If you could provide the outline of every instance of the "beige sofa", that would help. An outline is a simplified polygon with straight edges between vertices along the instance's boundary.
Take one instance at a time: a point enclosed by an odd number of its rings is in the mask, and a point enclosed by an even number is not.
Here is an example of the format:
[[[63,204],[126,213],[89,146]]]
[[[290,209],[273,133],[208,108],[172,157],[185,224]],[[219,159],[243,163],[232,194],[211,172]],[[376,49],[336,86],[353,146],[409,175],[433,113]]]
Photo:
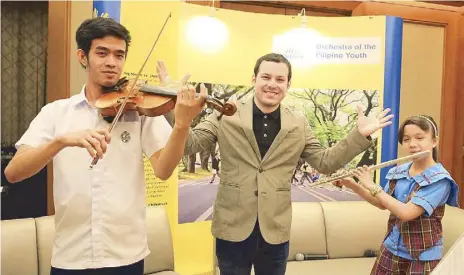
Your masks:
[[[354,202],[293,202],[293,217],[288,268],[286,274],[290,275],[327,274],[333,275],[342,274],[353,274],[360,275],[369,273],[375,259],[363,257],[365,250],[378,250],[385,233],[388,211],[379,210],[363,201]],[[1,221],[1,275],[49,275],[52,244],[52,239],[54,232],[53,216],[48,216],[35,219],[24,219]],[[147,207],[147,224],[149,248],[151,252],[145,261],[145,274],[166,275],[178,275],[174,271],[174,261],[171,232],[165,210],[161,207]],[[443,246],[446,254],[453,244],[459,248],[455,243],[459,236],[464,234],[464,210],[447,206],[443,223],[445,240]],[[311,254],[324,254],[329,256],[329,260],[295,261],[296,253]],[[450,253],[450,257],[457,257],[455,253]],[[457,255],[461,255],[463,251],[458,251]],[[439,275],[445,275],[441,271]]]
[[[286,275],[323,275],[327,274],[334,275],[345,275],[349,274],[360,275],[369,274],[375,260],[375,257],[363,257],[366,250],[378,251],[386,232],[387,220],[390,213],[386,210],[380,210],[364,201],[339,201],[335,202],[294,202],[289,257]],[[464,231],[464,210],[447,206],[443,220],[444,236],[444,255],[453,244]],[[329,259],[319,260],[296,261],[295,257],[297,253],[312,255],[328,255]],[[216,274],[220,274],[219,268],[215,268]]]
[[[6,220],[1,222],[1,275],[50,275],[50,265],[54,228],[53,216],[47,216],[34,219],[28,219]],[[179,275],[173,271],[174,269],[174,258],[171,233],[167,216],[163,207],[147,207],[147,221],[148,243],[151,253],[145,260],[145,265],[144,274],[169,275]]]
[[[454,274],[458,275],[460,274],[464,274],[464,232],[456,241],[443,258],[430,275],[447,275]]]
[[[378,251],[386,232],[387,222],[389,214],[389,210],[380,210],[364,201],[352,201],[347,202],[297,203],[293,203],[293,219],[288,269],[286,273],[290,275],[309,274],[324,274],[336,275],[341,274],[369,274],[375,260],[375,257],[363,257],[366,250]],[[444,236],[444,253],[446,253],[453,244],[464,231],[464,210],[447,206],[443,220]],[[295,261],[295,253],[320,254],[325,254],[329,255],[329,260]]]

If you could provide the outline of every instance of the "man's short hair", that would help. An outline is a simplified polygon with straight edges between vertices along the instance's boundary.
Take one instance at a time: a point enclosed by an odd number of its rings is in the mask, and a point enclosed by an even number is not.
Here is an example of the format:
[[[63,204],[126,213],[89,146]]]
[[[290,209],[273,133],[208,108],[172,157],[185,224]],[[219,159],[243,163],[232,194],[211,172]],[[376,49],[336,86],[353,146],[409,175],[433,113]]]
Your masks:
[[[285,58],[282,54],[274,53],[269,53],[259,58],[256,62],[254,69],[254,75],[257,76],[259,69],[260,66],[263,61],[274,62],[279,63],[283,63],[287,65],[289,71],[288,74],[288,81],[290,81],[292,76],[292,68],[290,63],[287,58]]]

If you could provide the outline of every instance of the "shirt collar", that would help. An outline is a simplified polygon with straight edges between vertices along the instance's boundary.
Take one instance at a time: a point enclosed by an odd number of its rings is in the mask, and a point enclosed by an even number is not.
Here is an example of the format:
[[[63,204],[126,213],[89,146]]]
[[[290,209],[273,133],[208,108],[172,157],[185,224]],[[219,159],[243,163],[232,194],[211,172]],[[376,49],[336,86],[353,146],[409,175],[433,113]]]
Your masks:
[[[428,168],[420,174],[413,177],[414,181],[422,187],[429,185],[442,180],[448,180],[451,184],[451,189],[450,194],[446,202],[449,205],[457,207],[460,207],[458,200],[459,188],[457,184],[446,169],[445,169],[441,163],[436,163],[436,164]],[[390,180],[393,179],[401,179],[403,178],[410,179],[409,174],[409,169],[413,162],[410,162],[393,168],[386,174],[386,179]]]
[[[438,181],[444,178],[449,178],[447,179],[453,180],[450,175],[442,165],[442,164],[438,163],[428,168],[421,173],[412,177],[409,176],[409,170],[413,162],[409,162],[404,164],[403,164],[393,168],[387,173],[386,178],[388,180],[392,179],[413,178],[420,186],[425,186]]]
[[[274,119],[279,119],[280,117],[280,104],[279,106],[275,111],[265,114],[267,115]],[[266,115],[259,109],[254,100],[253,101],[253,115],[256,115],[261,116]]]
[[[80,93],[75,95],[71,98],[71,104],[72,106],[76,106],[81,103],[83,102],[87,102],[88,105],[90,105],[85,95],[85,89],[86,85],[84,84],[82,88]]]

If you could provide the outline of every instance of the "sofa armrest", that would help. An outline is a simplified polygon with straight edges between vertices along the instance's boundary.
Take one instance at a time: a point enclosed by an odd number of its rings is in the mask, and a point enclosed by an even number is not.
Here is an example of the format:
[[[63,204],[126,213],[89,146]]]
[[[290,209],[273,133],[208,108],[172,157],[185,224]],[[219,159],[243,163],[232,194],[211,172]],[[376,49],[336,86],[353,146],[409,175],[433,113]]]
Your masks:
[[[446,254],[456,241],[464,232],[464,210],[460,208],[446,205],[445,212],[444,216],[442,220],[443,230],[444,245],[443,249],[443,253]]]
[[[30,218],[23,219],[5,220],[1,222],[1,267],[0,274],[5,275],[15,275],[19,274],[38,275],[37,250],[36,228],[34,219]]]
[[[35,220],[37,231],[37,241],[38,257],[39,275],[50,275],[52,253],[53,247],[53,240],[55,232],[54,215],[51,216],[45,216],[37,218]]]
[[[432,275],[440,275],[459,274],[464,271],[464,233],[463,233],[435,268],[431,274]]]

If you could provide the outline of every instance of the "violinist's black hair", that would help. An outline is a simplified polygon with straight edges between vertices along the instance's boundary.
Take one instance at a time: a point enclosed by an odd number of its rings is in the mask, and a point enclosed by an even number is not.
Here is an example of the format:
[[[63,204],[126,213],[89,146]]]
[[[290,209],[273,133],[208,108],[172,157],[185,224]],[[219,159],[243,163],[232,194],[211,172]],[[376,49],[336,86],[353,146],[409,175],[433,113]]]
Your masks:
[[[111,18],[97,17],[85,20],[79,27],[76,32],[76,36],[77,48],[82,50],[88,58],[88,56],[93,40],[101,38],[108,36],[114,36],[121,39],[125,40],[126,44],[126,57],[131,41],[131,37],[130,33],[123,25]]]

